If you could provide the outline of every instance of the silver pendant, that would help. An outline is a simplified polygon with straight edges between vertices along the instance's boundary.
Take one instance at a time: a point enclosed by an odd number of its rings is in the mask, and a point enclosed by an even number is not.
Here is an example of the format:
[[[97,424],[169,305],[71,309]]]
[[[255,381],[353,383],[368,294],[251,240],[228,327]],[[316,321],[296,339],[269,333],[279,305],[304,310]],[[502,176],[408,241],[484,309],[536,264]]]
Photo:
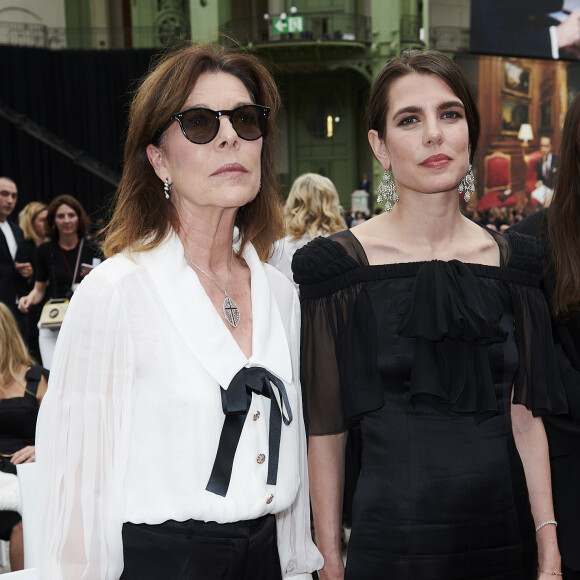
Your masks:
[[[226,295],[222,306],[224,316],[228,323],[234,327],[238,326],[240,319],[240,313],[238,308],[236,304],[230,297]]]

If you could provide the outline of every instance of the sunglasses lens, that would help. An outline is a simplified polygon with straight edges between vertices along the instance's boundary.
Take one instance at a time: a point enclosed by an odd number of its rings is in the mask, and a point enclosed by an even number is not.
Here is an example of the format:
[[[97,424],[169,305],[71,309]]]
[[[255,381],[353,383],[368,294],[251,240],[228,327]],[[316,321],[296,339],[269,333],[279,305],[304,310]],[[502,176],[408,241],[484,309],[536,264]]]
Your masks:
[[[219,122],[216,118],[213,112],[202,108],[196,108],[188,111],[183,114],[181,120],[184,131],[190,141],[197,144],[204,144],[210,142],[217,134],[219,127]]]
[[[194,108],[179,114],[182,127],[189,141],[198,144],[207,144],[215,138],[219,130],[220,122],[214,111],[202,108]],[[261,108],[256,105],[244,105],[232,110],[230,120],[238,136],[245,140],[256,140],[262,136],[266,129],[268,114],[269,110]]]
[[[236,108],[233,112],[231,118],[232,125],[237,133],[242,139],[249,140],[255,140],[261,137],[265,132],[267,120],[267,112],[255,105],[247,105]]]

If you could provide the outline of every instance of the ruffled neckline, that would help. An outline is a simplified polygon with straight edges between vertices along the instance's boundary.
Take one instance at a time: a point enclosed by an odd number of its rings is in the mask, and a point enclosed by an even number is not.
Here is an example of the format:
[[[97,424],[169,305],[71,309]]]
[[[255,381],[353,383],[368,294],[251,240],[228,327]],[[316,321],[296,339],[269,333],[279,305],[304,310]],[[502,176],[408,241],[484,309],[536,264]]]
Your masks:
[[[505,341],[507,333],[501,326],[502,311],[501,302],[495,294],[489,293],[466,264],[454,260],[449,262],[439,261],[426,262],[419,266],[413,285],[411,300],[401,321],[398,331],[401,336],[415,339],[415,350],[410,385],[411,398],[421,395],[430,395],[449,405],[450,411],[462,413],[476,413],[476,420],[480,421],[499,413],[490,363],[487,349],[491,344]]]
[[[364,249],[354,234],[349,229],[326,238],[317,238],[296,252],[292,262],[293,278],[300,286],[301,296],[305,298],[317,298],[358,283],[383,279],[415,276],[420,268],[434,261],[409,262],[389,264],[369,265]],[[543,267],[543,246],[537,239],[520,233],[507,231],[504,235],[487,230],[497,243],[500,251],[500,266],[494,266],[472,263],[457,262],[463,264],[476,275],[538,288]]]

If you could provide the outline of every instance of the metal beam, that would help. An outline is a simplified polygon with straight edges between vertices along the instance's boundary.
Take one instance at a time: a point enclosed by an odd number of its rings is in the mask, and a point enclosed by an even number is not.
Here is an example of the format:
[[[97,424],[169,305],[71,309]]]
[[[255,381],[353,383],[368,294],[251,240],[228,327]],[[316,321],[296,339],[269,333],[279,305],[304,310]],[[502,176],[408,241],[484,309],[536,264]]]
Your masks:
[[[119,178],[118,174],[107,167],[82,150],[75,147],[63,139],[55,135],[46,129],[40,126],[24,115],[15,111],[0,101],[0,116],[13,124],[19,129],[23,131],[72,160],[76,164],[82,167],[113,186],[117,187],[119,183]]]

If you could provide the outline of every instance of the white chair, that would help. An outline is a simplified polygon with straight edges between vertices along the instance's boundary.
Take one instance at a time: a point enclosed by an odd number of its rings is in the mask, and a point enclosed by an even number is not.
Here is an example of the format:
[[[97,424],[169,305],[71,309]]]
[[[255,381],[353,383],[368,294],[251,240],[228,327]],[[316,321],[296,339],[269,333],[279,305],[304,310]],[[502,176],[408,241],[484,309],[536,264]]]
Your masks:
[[[23,532],[24,566],[25,569],[34,568],[37,566],[37,545],[34,521],[36,494],[36,464],[32,462],[17,465],[17,473],[20,490]],[[28,576],[22,576],[22,578],[28,578]]]
[[[30,568],[19,571],[2,574],[3,577],[2,580],[37,580],[38,577],[36,568]]]
[[[0,567],[4,568],[8,567],[9,561],[9,542],[0,539]]]

